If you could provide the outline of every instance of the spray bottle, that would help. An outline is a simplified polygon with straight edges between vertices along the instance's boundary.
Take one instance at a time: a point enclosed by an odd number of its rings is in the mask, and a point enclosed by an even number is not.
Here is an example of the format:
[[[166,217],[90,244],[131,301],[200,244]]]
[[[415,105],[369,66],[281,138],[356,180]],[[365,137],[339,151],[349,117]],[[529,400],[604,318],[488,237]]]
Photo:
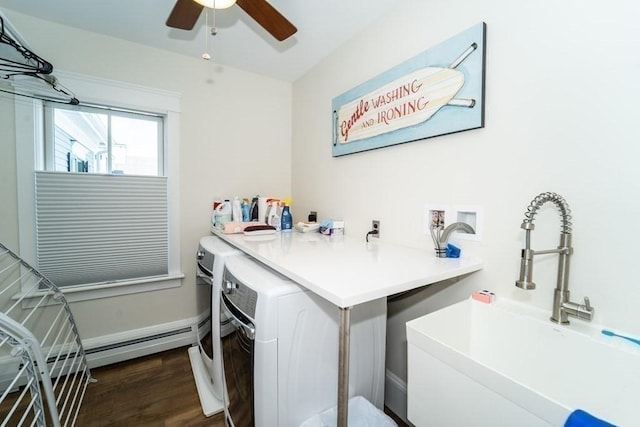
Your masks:
[[[293,226],[293,219],[291,214],[289,205],[285,204],[282,211],[281,218],[281,227],[282,231],[291,231]]]
[[[266,219],[267,224],[273,226],[276,230],[280,230],[281,224],[280,216],[278,212],[278,201],[272,201],[267,210],[267,214]]]

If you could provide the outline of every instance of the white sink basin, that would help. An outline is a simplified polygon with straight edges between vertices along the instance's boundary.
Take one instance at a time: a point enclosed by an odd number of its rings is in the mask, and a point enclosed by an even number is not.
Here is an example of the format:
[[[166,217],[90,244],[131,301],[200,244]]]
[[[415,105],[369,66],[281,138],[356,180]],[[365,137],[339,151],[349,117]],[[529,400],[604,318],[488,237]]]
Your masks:
[[[569,326],[560,326],[549,321],[549,312],[538,310],[504,299],[488,304],[469,299],[407,323],[408,351],[408,419],[417,425],[459,425],[471,423],[478,425],[562,425],[573,410],[582,409],[599,418],[617,425],[640,425],[640,417],[637,406],[640,393],[640,345],[602,335],[600,326],[572,319]]]

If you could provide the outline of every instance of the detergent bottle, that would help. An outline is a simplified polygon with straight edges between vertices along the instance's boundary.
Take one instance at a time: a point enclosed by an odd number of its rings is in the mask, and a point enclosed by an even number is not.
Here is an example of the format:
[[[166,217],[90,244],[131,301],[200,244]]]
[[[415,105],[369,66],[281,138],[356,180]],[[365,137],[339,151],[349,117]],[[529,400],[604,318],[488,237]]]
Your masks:
[[[224,222],[228,222],[232,220],[232,208],[229,199],[225,199],[224,202],[220,203],[215,209],[214,216],[215,214],[215,222],[214,226],[221,228]]]
[[[250,213],[249,202],[247,198],[243,198],[242,202],[241,202],[242,222],[246,222],[250,221]]]
[[[216,227],[218,223],[218,212],[216,208],[221,203],[218,201],[214,201],[212,207],[211,226]]]
[[[259,219],[259,198],[260,197],[256,196],[252,198],[250,209],[249,220],[250,221],[258,221]]]
[[[289,206],[285,205],[283,208],[281,216],[281,227],[282,231],[291,231],[293,226],[293,221]]]

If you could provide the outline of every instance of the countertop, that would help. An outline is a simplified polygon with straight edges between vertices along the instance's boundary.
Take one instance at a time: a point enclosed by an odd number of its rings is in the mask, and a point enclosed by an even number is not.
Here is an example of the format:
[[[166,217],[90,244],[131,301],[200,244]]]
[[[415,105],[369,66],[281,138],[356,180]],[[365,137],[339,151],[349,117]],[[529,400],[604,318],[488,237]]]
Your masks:
[[[405,247],[372,239],[367,243],[363,236],[326,236],[316,232],[303,233],[292,231],[260,236],[247,236],[243,234],[225,234],[214,228],[212,233],[252,257],[341,308],[345,308],[476,271],[483,267],[481,259],[471,257],[451,258],[436,258],[433,249],[425,250]]]

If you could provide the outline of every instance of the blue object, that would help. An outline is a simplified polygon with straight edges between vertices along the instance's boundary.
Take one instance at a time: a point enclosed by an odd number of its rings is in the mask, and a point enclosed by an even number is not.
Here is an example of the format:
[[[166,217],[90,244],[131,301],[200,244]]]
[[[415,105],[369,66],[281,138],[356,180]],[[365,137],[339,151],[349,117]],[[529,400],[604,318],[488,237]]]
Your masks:
[[[250,214],[249,205],[244,199],[241,204],[242,220],[243,222],[247,222],[250,221]]]
[[[593,416],[586,412],[582,410],[574,410],[567,419],[564,425],[566,427],[614,427],[616,426]]]
[[[617,334],[609,330],[602,330],[601,333],[607,336],[618,337],[624,339],[625,339],[634,343],[640,345],[640,339],[636,339],[626,336]]]
[[[293,221],[289,206],[285,206],[281,214],[281,230],[285,231],[287,230],[291,230],[292,228]]]
[[[452,244],[448,243],[446,249],[446,257],[449,258],[459,258],[461,250],[457,247]]]

